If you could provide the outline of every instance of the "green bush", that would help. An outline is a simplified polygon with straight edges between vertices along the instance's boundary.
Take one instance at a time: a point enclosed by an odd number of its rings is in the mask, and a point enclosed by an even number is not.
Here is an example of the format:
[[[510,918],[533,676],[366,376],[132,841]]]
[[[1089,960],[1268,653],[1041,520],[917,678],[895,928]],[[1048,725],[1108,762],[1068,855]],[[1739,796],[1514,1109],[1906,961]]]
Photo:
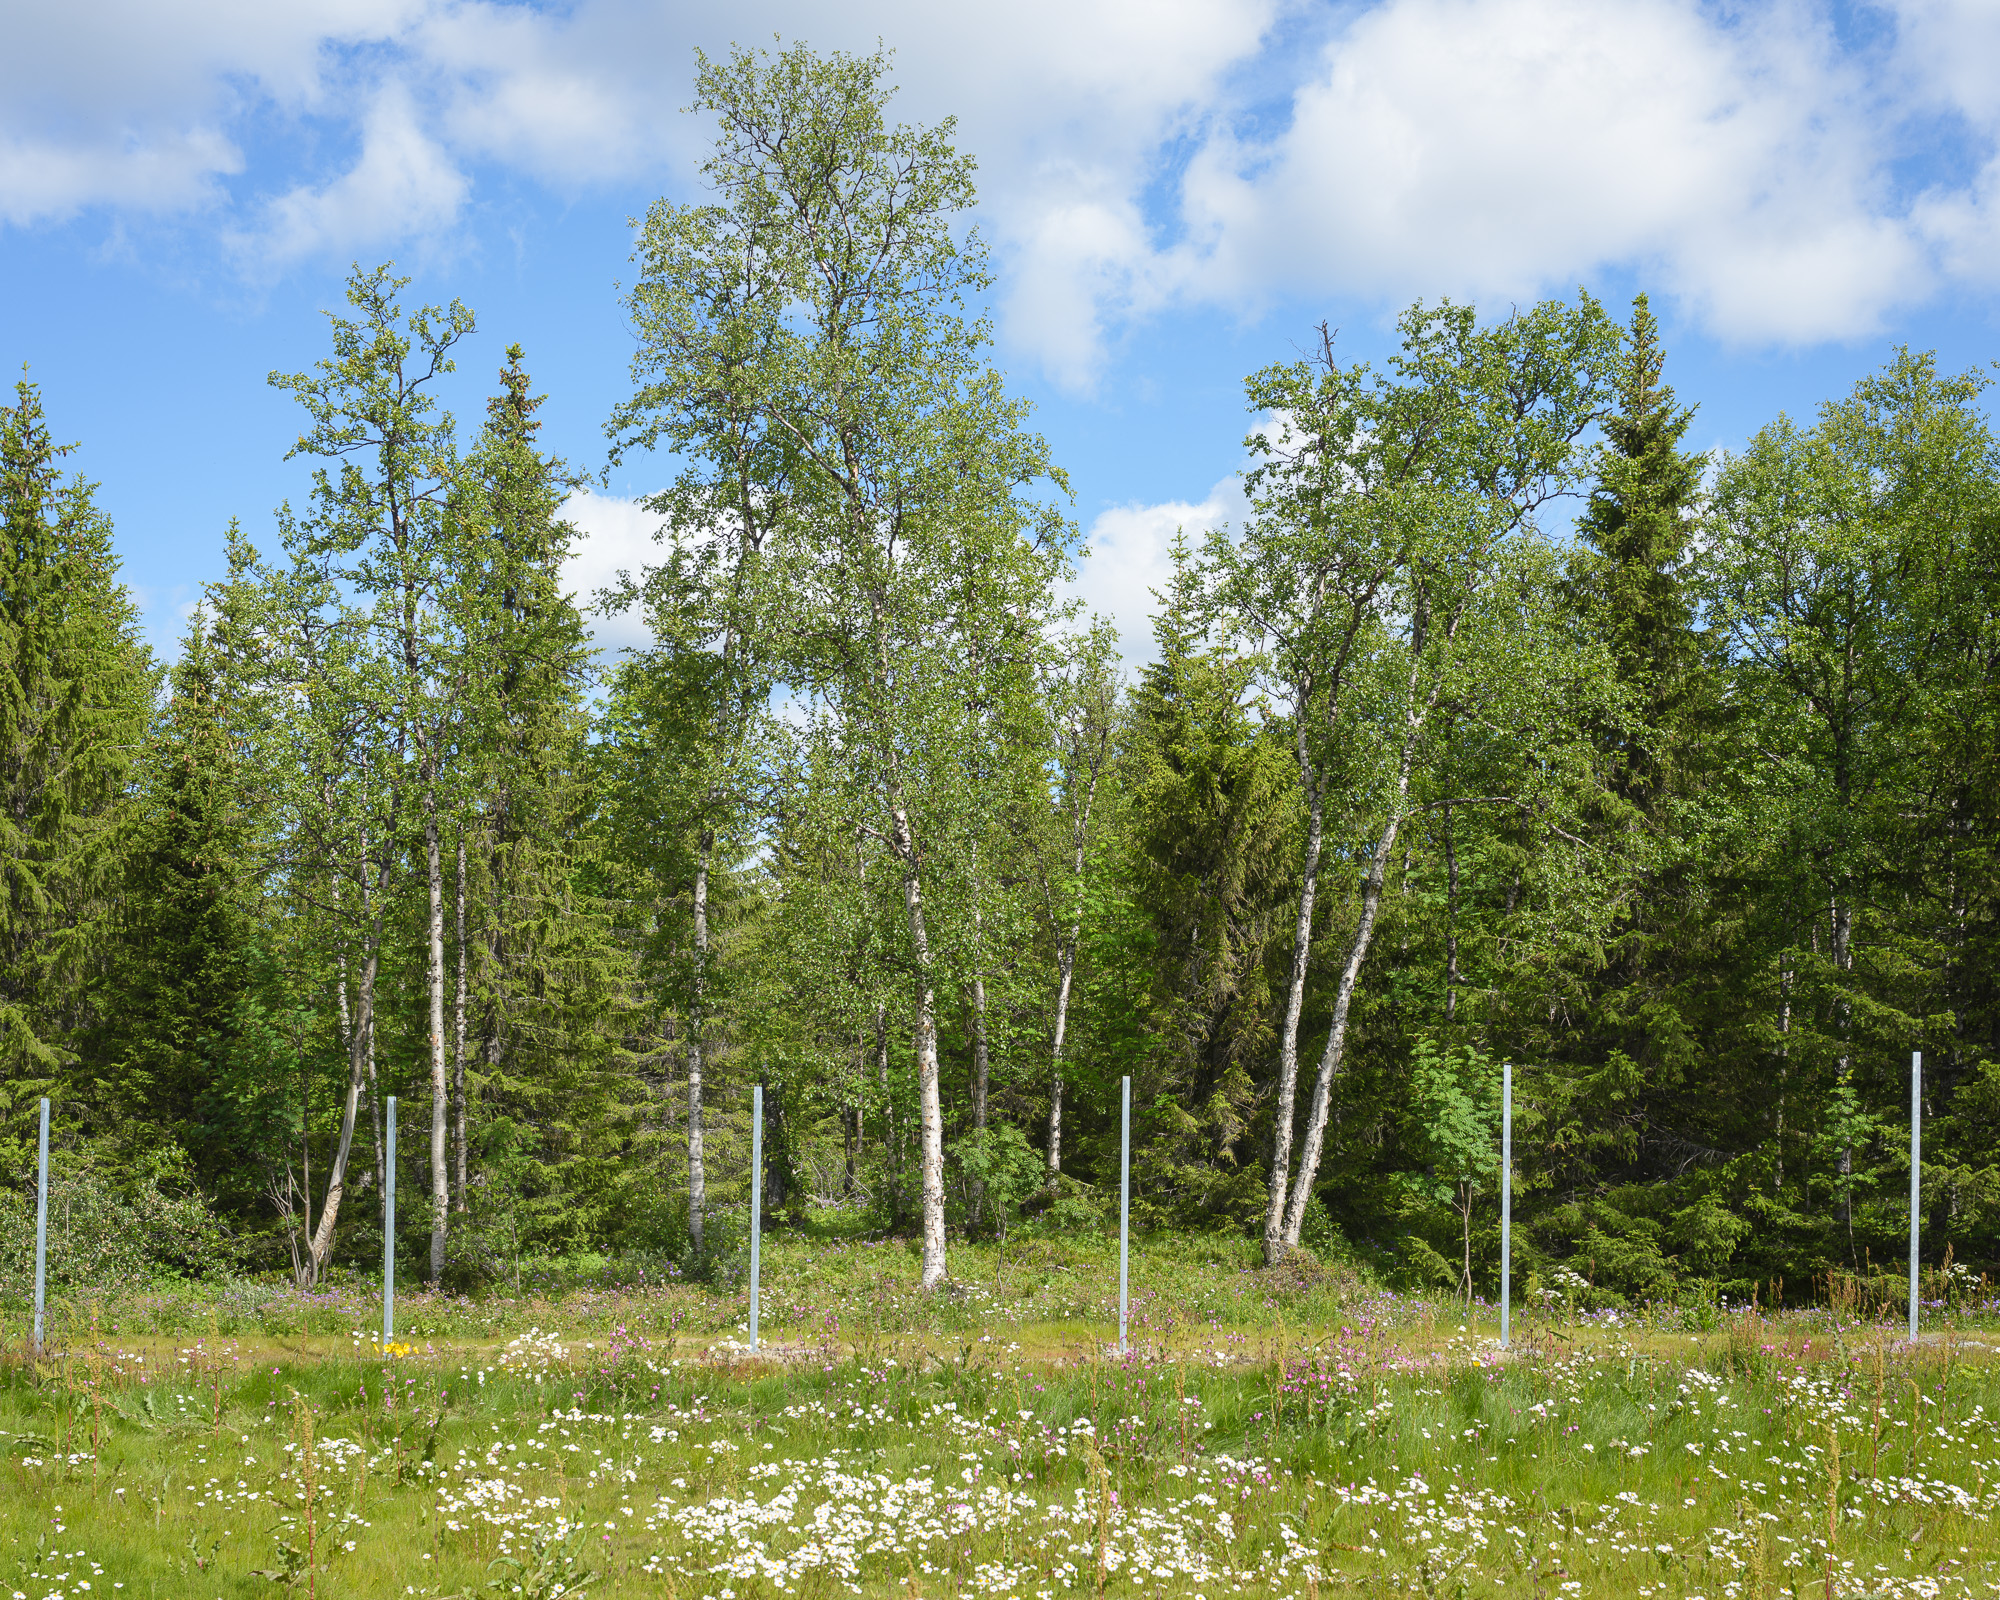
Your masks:
[[[157,1174],[145,1173],[121,1188],[92,1160],[70,1158],[51,1176],[48,1208],[47,1285],[52,1294],[106,1291],[164,1278],[186,1280],[220,1275],[236,1262],[233,1242],[199,1193],[166,1193]],[[36,1216],[34,1185],[31,1179],[0,1194],[0,1297],[20,1302],[32,1297]]]

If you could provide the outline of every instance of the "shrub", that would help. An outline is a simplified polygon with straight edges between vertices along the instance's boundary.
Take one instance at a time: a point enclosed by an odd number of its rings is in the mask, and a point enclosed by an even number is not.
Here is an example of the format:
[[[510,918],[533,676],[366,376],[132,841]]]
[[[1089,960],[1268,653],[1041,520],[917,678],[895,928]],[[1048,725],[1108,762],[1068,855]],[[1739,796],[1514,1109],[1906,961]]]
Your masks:
[[[193,1279],[220,1274],[236,1262],[233,1242],[199,1193],[171,1194],[162,1189],[158,1175],[145,1173],[122,1190],[88,1157],[51,1174],[48,1210],[47,1281],[51,1294],[106,1291],[160,1278]],[[32,1297],[36,1214],[33,1179],[0,1193],[0,1297],[19,1302]]]

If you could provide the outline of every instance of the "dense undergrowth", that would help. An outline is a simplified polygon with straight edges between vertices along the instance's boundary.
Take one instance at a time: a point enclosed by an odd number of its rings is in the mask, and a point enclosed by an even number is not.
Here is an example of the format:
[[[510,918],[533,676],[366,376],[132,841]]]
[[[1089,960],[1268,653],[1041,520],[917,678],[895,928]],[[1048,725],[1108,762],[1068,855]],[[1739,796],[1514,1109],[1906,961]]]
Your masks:
[[[1999,1335],[1979,1307],[1933,1308],[1936,1331],[1912,1348],[1862,1303],[1765,1313],[1700,1301],[1648,1310],[1520,1312],[1508,1354],[1486,1309],[1382,1293],[1306,1262],[1283,1274],[1254,1270],[1232,1245],[1182,1241],[1137,1252],[1131,1352],[1110,1344],[1109,1254],[1079,1247],[964,1252],[955,1290],[925,1297],[900,1245],[778,1245],[767,1254],[760,1355],[745,1351],[741,1293],[594,1267],[592,1284],[551,1280],[481,1299],[407,1294],[386,1352],[373,1287],[353,1282],[310,1294],[253,1283],[85,1296],[67,1302],[41,1361],[18,1338],[0,1380],[0,1592],[29,1600],[596,1593],[757,1600],[784,1595],[1293,1595],[1364,1593],[1719,1596],[2000,1593]]]

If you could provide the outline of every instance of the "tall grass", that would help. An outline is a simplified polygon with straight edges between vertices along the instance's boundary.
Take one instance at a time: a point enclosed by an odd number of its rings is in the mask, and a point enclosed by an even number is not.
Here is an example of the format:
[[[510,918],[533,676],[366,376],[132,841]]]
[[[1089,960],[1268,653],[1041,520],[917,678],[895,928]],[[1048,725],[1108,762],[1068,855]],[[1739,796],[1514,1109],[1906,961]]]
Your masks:
[[[1072,1249],[962,1257],[959,1292],[926,1298],[897,1246],[774,1252],[763,1315],[777,1348],[753,1359],[741,1351],[737,1299],[677,1283],[580,1286],[482,1301],[413,1298],[398,1321],[407,1341],[380,1351],[360,1285],[319,1296],[109,1296],[72,1312],[63,1344],[38,1364],[17,1353],[0,1375],[0,1598],[152,1597],[637,1594],[757,1600],[780,1595],[1296,1595],[1363,1593],[1719,1596],[1987,1594],[2000,1590],[1998,1344],[1973,1325],[1913,1349],[1855,1316],[1663,1308],[1617,1325],[1567,1313],[1528,1321],[1508,1356],[1461,1306],[1373,1294],[1334,1273],[1263,1274],[1229,1249],[1182,1244],[1140,1253],[1134,1351],[1110,1351],[1095,1257]]]

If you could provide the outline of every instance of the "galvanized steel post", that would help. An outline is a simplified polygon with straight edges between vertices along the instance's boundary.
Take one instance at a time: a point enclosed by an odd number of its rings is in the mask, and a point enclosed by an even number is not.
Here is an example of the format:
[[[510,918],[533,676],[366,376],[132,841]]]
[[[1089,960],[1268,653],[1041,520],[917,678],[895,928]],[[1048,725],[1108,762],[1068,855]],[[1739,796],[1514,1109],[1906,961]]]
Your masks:
[[[763,1090],[760,1084],[753,1086],[753,1117],[750,1191],[749,1348],[754,1352],[759,1346],[759,1324],[762,1162]]]
[[[1511,1272],[1510,1230],[1511,1226],[1511,1100],[1512,1064],[1503,1063],[1503,1104],[1501,1168],[1500,1278],[1501,1348],[1508,1348],[1510,1332]]]
[[[1920,1202],[1922,1091],[1921,1052],[1912,1052],[1910,1131],[1909,1268],[1908,1334],[1911,1341],[1917,1341],[1919,1330],[1919,1255],[1921,1215]]]
[[[385,1347],[392,1342],[394,1333],[396,1138],[397,1097],[389,1096],[386,1102],[386,1135],[384,1157],[385,1192],[384,1197],[383,1317],[382,1341]]]
[[[1130,1169],[1130,1113],[1131,1079],[1128,1075],[1122,1079],[1121,1102],[1121,1180],[1120,1203],[1119,1310],[1119,1350],[1122,1356],[1127,1349],[1128,1309],[1129,1302],[1128,1287]]]
[[[39,1152],[34,1287],[34,1353],[39,1356],[43,1349],[45,1333],[46,1238],[49,1159],[49,1128],[50,1100],[44,1096],[39,1102]]]

